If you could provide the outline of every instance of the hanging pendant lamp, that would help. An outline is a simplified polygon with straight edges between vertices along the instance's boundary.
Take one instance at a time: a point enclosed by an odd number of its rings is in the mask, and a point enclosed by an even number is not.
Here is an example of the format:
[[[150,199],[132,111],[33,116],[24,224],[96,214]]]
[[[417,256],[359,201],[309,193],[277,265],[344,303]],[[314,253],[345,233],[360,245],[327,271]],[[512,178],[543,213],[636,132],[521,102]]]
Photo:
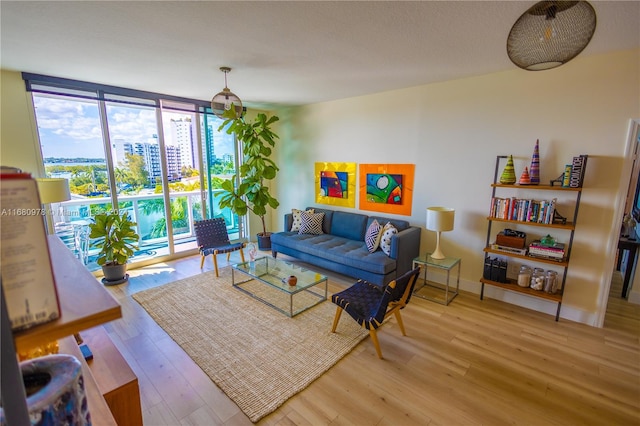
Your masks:
[[[240,98],[228,89],[227,84],[227,74],[232,70],[228,67],[220,67],[220,69],[225,75],[225,86],[223,90],[215,95],[212,99],[211,106],[214,114],[220,118],[224,118],[223,116],[224,112],[229,110],[233,107],[236,113],[236,118],[239,118],[242,114],[243,107]]]
[[[514,24],[509,34],[507,42],[507,53],[512,62],[519,67],[531,71],[545,70],[560,66],[577,56],[589,43],[595,31],[596,25],[596,16],[594,8],[586,1],[541,1],[529,8]]]

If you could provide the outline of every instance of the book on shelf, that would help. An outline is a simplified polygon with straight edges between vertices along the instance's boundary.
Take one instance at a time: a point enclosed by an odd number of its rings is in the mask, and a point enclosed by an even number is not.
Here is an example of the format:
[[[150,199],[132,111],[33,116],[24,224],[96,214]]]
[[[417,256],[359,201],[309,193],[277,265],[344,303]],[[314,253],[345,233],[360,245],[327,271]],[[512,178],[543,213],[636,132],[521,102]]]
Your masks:
[[[547,250],[552,251],[563,251],[564,253],[565,248],[565,244],[563,243],[557,243],[557,242],[552,245],[548,245],[542,244],[540,240],[535,240],[530,243],[530,248],[534,248]]]
[[[564,259],[565,255],[565,245],[562,243],[556,243],[552,245],[544,245],[539,241],[533,241],[529,246],[529,255],[533,256],[538,257],[548,258],[556,260],[560,260]]]
[[[565,170],[563,176],[563,180],[562,187],[569,187],[570,185],[570,178],[572,167],[572,165],[571,164],[567,164],[566,166],[565,164]]]
[[[519,199],[513,197],[509,198],[493,197],[491,203],[490,216],[494,218],[524,222],[529,222],[547,224],[551,224],[553,220],[557,199],[547,200]]]
[[[527,249],[526,248],[520,249],[512,247],[505,246],[497,244],[493,243],[495,244],[491,244],[491,249],[497,251],[501,251],[507,253],[513,254],[526,255],[527,251]]]
[[[573,158],[569,182],[569,187],[574,188],[582,188],[586,169],[587,159],[588,155],[581,155]]]
[[[560,262],[564,261],[564,256],[560,257],[556,256],[552,256],[548,255],[540,254],[529,252],[529,257],[538,258],[547,260],[551,260],[555,261]]]
[[[0,178],[0,228],[1,232],[0,245],[1,280],[12,330],[24,329],[59,318],[60,310],[57,292],[50,260],[48,244],[43,217],[44,211],[41,205],[36,181],[30,174],[17,171],[11,172],[3,168]]]

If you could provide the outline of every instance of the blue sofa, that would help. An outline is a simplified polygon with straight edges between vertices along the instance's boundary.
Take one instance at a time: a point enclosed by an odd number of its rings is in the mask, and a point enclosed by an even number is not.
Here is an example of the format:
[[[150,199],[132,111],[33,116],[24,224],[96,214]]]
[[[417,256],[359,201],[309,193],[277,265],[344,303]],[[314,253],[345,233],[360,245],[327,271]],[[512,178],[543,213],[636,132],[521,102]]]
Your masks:
[[[410,225],[408,221],[375,216],[369,216],[357,213],[338,211],[314,207],[308,207],[325,214],[322,226],[324,234],[319,235],[303,234],[290,231],[294,216],[290,213],[284,215],[284,231],[271,234],[271,248],[274,259],[279,252],[297,258],[303,261],[347,276],[363,279],[378,285],[383,286],[411,269],[413,259],[419,255],[421,228]],[[390,221],[399,232],[392,237],[389,257],[380,249],[370,254],[364,240],[366,230],[375,218],[383,226]]]

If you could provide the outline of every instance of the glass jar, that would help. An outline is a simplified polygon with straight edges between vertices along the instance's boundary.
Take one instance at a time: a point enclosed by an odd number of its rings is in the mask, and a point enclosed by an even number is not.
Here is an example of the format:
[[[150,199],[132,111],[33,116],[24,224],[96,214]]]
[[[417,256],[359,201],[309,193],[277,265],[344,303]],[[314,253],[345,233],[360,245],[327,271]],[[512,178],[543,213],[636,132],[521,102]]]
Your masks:
[[[529,287],[530,285],[532,271],[531,267],[530,267],[526,265],[522,265],[519,272],[517,282],[518,286],[523,287]]]
[[[557,277],[557,272],[552,270],[550,270],[546,272],[546,273],[544,289],[545,292],[553,294],[557,291],[557,283],[556,285]]]
[[[544,269],[540,268],[534,268],[531,277],[530,287],[535,290],[540,290],[540,291],[544,289],[545,278],[545,274]]]

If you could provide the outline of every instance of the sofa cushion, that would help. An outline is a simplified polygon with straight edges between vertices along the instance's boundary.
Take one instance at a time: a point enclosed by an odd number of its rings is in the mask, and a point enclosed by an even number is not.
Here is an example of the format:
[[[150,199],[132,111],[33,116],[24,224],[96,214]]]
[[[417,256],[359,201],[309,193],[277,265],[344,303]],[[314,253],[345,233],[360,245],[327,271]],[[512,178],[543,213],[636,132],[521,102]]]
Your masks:
[[[365,241],[368,251],[371,253],[375,252],[378,249],[380,241],[382,227],[377,220],[373,220],[373,221],[367,229],[365,236]]]
[[[407,229],[411,226],[409,222],[405,220],[399,219],[393,219],[386,217],[374,216],[370,216],[368,219],[367,228],[374,221],[372,220],[377,220],[381,224],[385,224],[389,222],[400,232]]]
[[[322,226],[325,213],[311,213],[304,211],[301,214],[301,224],[298,233],[301,234],[312,234],[316,235],[323,234]]]
[[[361,242],[364,242],[364,236],[366,229],[368,216],[354,213],[338,211],[335,210],[331,221],[331,234],[337,236]]]
[[[399,232],[391,222],[387,222],[383,228],[381,232],[380,247],[385,254],[389,257],[391,250],[391,237]]]
[[[331,233],[331,224],[332,218],[334,211],[332,210],[315,207],[307,207],[307,210],[311,210],[313,209],[315,213],[319,213],[321,212],[325,214],[323,222],[323,232],[327,234]]]
[[[301,214],[303,210],[296,209],[292,209],[292,215],[293,221],[291,226],[290,231],[299,231],[301,223]],[[307,209],[306,211],[309,213],[314,213],[314,209]]]

